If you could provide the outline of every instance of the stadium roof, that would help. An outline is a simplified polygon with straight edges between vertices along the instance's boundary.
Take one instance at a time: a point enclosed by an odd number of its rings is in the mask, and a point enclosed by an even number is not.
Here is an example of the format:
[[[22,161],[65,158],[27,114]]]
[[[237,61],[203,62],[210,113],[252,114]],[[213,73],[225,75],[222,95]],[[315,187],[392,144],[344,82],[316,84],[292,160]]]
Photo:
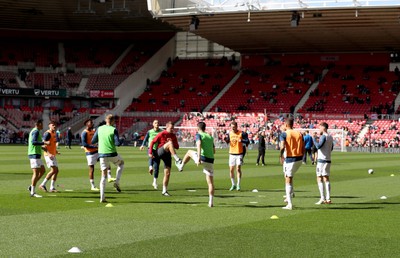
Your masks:
[[[400,2],[396,0],[311,0],[148,0],[149,10],[156,16],[160,17],[199,14],[212,14],[233,12],[268,11],[297,10],[297,11],[310,10],[335,9],[348,8],[361,8],[400,7]]]
[[[242,53],[286,53],[309,52],[367,52],[400,51],[400,1],[395,1],[395,5],[379,6],[365,5],[375,1],[332,0],[331,2],[353,1],[352,6],[337,8],[295,7],[291,8],[268,10],[253,7],[256,3],[271,2],[282,2],[286,0],[252,1],[234,1],[238,3],[253,3],[245,10],[207,13],[201,8],[193,13],[175,16],[160,16],[155,20],[149,12],[146,0],[26,0],[22,1],[4,0],[0,2],[0,29],[67,31],[86,31],[155,32],[181,30],[188,31],[192,15],[196,15],[200,21],[199,28],[194,32],[203,37]],[[292,27],[291,22],[293,11],[297,11],[300,18],[298,27]],[[310,0],[291,0],[299,5],[313,2]],[[192,3],[198,4],[211,1],[199,0],[189,0]],[[228,0],[222,1],[213,0],[214,3],[224,3],[233,2]],[[147,0],[151,2],[158,2],[154,0]],[[177,3],[189,1],[182,0]]]

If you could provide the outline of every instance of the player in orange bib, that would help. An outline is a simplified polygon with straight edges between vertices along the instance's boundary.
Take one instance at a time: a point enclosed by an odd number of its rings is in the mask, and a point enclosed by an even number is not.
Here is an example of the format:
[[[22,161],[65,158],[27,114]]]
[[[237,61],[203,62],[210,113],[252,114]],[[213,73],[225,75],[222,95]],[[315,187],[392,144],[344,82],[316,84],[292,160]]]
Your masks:
[[[87,119],[84,123],[86,127],[82,133],[81,136],[81,143],[83,147],[86,154],[86,157],[89,169],[89,179],[91,186],[91,190],[94,191],[101,191],[95,186],[94,179],[94,167],[96,163],[99,158],[98,150],[97,146],[91,144],[91,141],[95,133],[94,125],[92,120],[91,119]]]
[[[293,130],[294,121],[293,118],[288,118],[285,123],[285,131],[282,132],[280,136],[280,160],[283,165],[283,170],[285,178],[285,186],[287,206],[282,208],[288,210],[293,210],[292,200],[293,192],[293,179],[294,175],[298,170],[302,164],[302,160],[305,150],[305,146],[302,134],[300,132]]]
[[[46,192],[47,192],[46,184],[48,180],[52,179],[51,180],[50,192],[57,192],[56,188],[55,187],[55,181],[57,180],[57,176],[59,171],[58,167],[58,163],[56,157],[57,154],[61,154],[57,151],[57,145],[56,126],[56,122],[52,121],[49,124],[49,130],[46,131],[43,136],[43,140],[45,141],[49,141],[49,143],[46,147],[46,150],[44,151],[44,155],[47,167],[50,168],[50,171],[46,176],[39,188]]]
[[[229,190],[231,191],[235,190],[240,191],[240,185],[242,174],[241,167],[243,163],[243,145],[249,143],[248,139],[247,134],[239,130],[238,131],[237,122],[231,122],[231,131],[227,136],[225,140],[229,145],[229,159],[230,177],[232,185]],[[237,174],[237,183],[235,186],[235,178],[234,171],[236,166]]]

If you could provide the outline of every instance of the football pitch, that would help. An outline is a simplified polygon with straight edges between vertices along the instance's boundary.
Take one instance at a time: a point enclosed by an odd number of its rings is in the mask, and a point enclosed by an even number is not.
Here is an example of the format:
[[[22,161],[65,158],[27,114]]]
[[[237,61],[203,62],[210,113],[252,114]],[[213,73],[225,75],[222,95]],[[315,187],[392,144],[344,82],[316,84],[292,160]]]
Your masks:
[[[294,187],[296,196],[293,200],[294,210],[283,210],[284,181],[277,151],[267,151],[265,167],[255,165],[257,151],[251,150],[245,158],[241,191],[228,191],[230,185],[227,150],[217,150],[215,168],[215,207],[209,209],[207,187],[204,174],[193,162],[187,164],[182,174],[173,166],[168,192],[173,196],[168,197],[162,196],[161,191],[151,188],[152,178],[148,173],[146,152],[133,147],[122,147],[117,150],[125,161],[125,168],[121,181],[122,193],[117,193],[109,182],[106,186],[106,196],[113,208],[99,202],[99,193],[90,191],[86,161],[83,150],[76,146],[71,149],[60,148],[61,155],[57,157],[59,164],[58,193],[47,193],[37,190],[44,198],[31,198],[27,190],[32,174],[27,156],[27,146],[0,145],[0,223],[1,227],[0,257],[61,257],[68,256],[91,257],[400,257],[399,247],[400,231],[400,179],[399,156],[395,154],[343,153],[334,152],[331,171],[332,205],[314,205],[319,199],[315,175],[315,165],[303,165],[294,177]],[[82,252],[78,254],[67,253],[73,247],[78,247]],[[99,165],[96,164],[96,187],[100,178]],[[182,158],[186,150],[181,148],[177,153]],[[161,190],[163,172],[157,182]],[[370,168],[374,169],[374,175],[367,174]],[[279,219],[270,219],[274,214]]]

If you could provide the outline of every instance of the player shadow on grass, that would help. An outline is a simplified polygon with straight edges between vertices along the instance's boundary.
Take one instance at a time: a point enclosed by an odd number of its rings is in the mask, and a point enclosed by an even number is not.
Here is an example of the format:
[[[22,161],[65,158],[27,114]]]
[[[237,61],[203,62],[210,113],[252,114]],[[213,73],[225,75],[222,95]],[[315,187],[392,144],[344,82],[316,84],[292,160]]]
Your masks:
[[[97,201],[98,197],[99,196],[78,196],[62,195],[58,195],[53,197],[68,199],[91,199],[96,198]],[[129,197],[117,196],[107,196],[106,200],[113,199],[127,198]],[[46,197],[46,195],[43,196]]]
[[[23,176],[25,177],[27,175],[32,175],[32,172],[25,172],[11,173],[12,172],[8,173],[5,173],[1,172],[1,175],[6,175],[19,176]]]
[[[184,204],[186,205],[201,204],[199,205],[203,204],[207,206],[207,202],[189,201],[183,201],[173,200],[169,200],[164,199],[164,200],[149,201],[143,200],[133,200],[125,203],[140,203],[157,204]]]
[[[285,189],[257,189],[259,193],[263,193],[264,191],[264,193],[268,192],[273,193],[277,193],[281,192],[285,193]],[[307,192],[309,191],[295,190],[295,193],[299,193]],[[251,190],[250,192],[252,192]]]
[[[376,202],[369,202],[361,203],[363,202],[359,203],[346,203],[344,204],[359,205],[364,205],[362,204],[371,205],[396,205],[400,204],[399,202],[384,202],[378,201]]]
[[[335,210],[369,210],[380,209],[384,209],[384,207],[370,207],[372,206],[368,207],[344,207],[330,206],[326,206],[330,209]],[[318,208],[314,208],[312,209],[316,209]]]
[[[152,188],[148,188],[147,190],[147,188],[137,189],[131,189],[127,188],[129,189],[124,188],[121,193],[137,194],[140,194],[136,192],[156,192],[160,190],[156,190]]]
[[[362,198],[359,196],[331,196],[332,199],[347,199],[358,198]],[[298,198],[305,198],[318,199],[321,197],[316,195],[314,196],[310,196],[310,195],[308,196],[298,196]],[[335,203],[337,203],[336,201]]]
[[[272,208],[280,208],[283,206],[281,205],[260,205],[242,204],[233,204],[223,203],[219,203],[216,206],[224,208],[240,207],[253,208],[265,208],[263,209]]]

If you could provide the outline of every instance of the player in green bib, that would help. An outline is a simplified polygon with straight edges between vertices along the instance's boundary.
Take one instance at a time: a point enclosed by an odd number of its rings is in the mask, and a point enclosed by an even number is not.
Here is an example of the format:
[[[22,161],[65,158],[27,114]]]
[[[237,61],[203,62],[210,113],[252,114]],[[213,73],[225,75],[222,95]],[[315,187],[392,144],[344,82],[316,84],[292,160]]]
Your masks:
[[[190,158],[193,159],[198,167],[200,163],[203,167],[203,173],[205,173],[208,186],[209,194],[209,201],[208,206],[213,208],[214,186],[213,178],[214,168],[213,164],[214,162],[214,157],[215,151],[214,140],[212,136],[205,132],[206,126],[205,122],[199,122],[197,126],[198,127],[198,131],[195,137],[196,144],[197,148],[197,151],[192,150],[188,150],[186,154],[183,159],[183,162],[178,167],[178,169],[181,173],[185,164],[189,162]]]
[[[120,180],[124,167],[124,161],[121,156],[117,153],[116,146],[120,146],[124,142],[119,139],[119,135],[117,130],[114,126],[115,122],[115,118],[112,114],[107,115],[105,120],[106,124],[98,128],[94,135],[90,144],[94,144],[98,143],[98,150],[100,161],[100,165],[102,172],[102,177],[100,183],[100,202],[107,202],[105,198],[105,188],[107,176],[107,172],[110,165],[110,162],[117,166],[116,179],[114,185],[115,189],[119,192],[121,191],[119,184]]]
[[[160,160],[156,155],[154,158],[150,158],[150,156],[148,160],[149,164],[149,171],[150,175],[153,175],[153,181],[152,185],[154,189],[158,189],[157,181],[159,173],[159,168]],[[154,119],[153,124],[153,128],[146,133],[145,137],[141,146],[140,148],[141,152],[146,144],[149,149],[150,144],[155,137],[159,133],[163,131],[159,128],[159,121]],[[153,144],[153,150],[157,150],[158,143]],[[153,153],[158,153],[155,151],[153,151]],[[148,149],[148,151],[148,155],[150,153]]]
[[[28,189],[30,192],[30,196],[39,198],[43,197],[35,193],[35,188],[37,183],[45,172],[45,168],[41,159],[42,151],[46,149],[45,145],[51,144],[49,141],[43,141],[40,131],[43,129],[43,120],[39,120],[35,123],[35,127],[30,131],[28,141],[28,157],[30,161],[30,165],[33,172],[32,178],[31,180],[31,184]]]

